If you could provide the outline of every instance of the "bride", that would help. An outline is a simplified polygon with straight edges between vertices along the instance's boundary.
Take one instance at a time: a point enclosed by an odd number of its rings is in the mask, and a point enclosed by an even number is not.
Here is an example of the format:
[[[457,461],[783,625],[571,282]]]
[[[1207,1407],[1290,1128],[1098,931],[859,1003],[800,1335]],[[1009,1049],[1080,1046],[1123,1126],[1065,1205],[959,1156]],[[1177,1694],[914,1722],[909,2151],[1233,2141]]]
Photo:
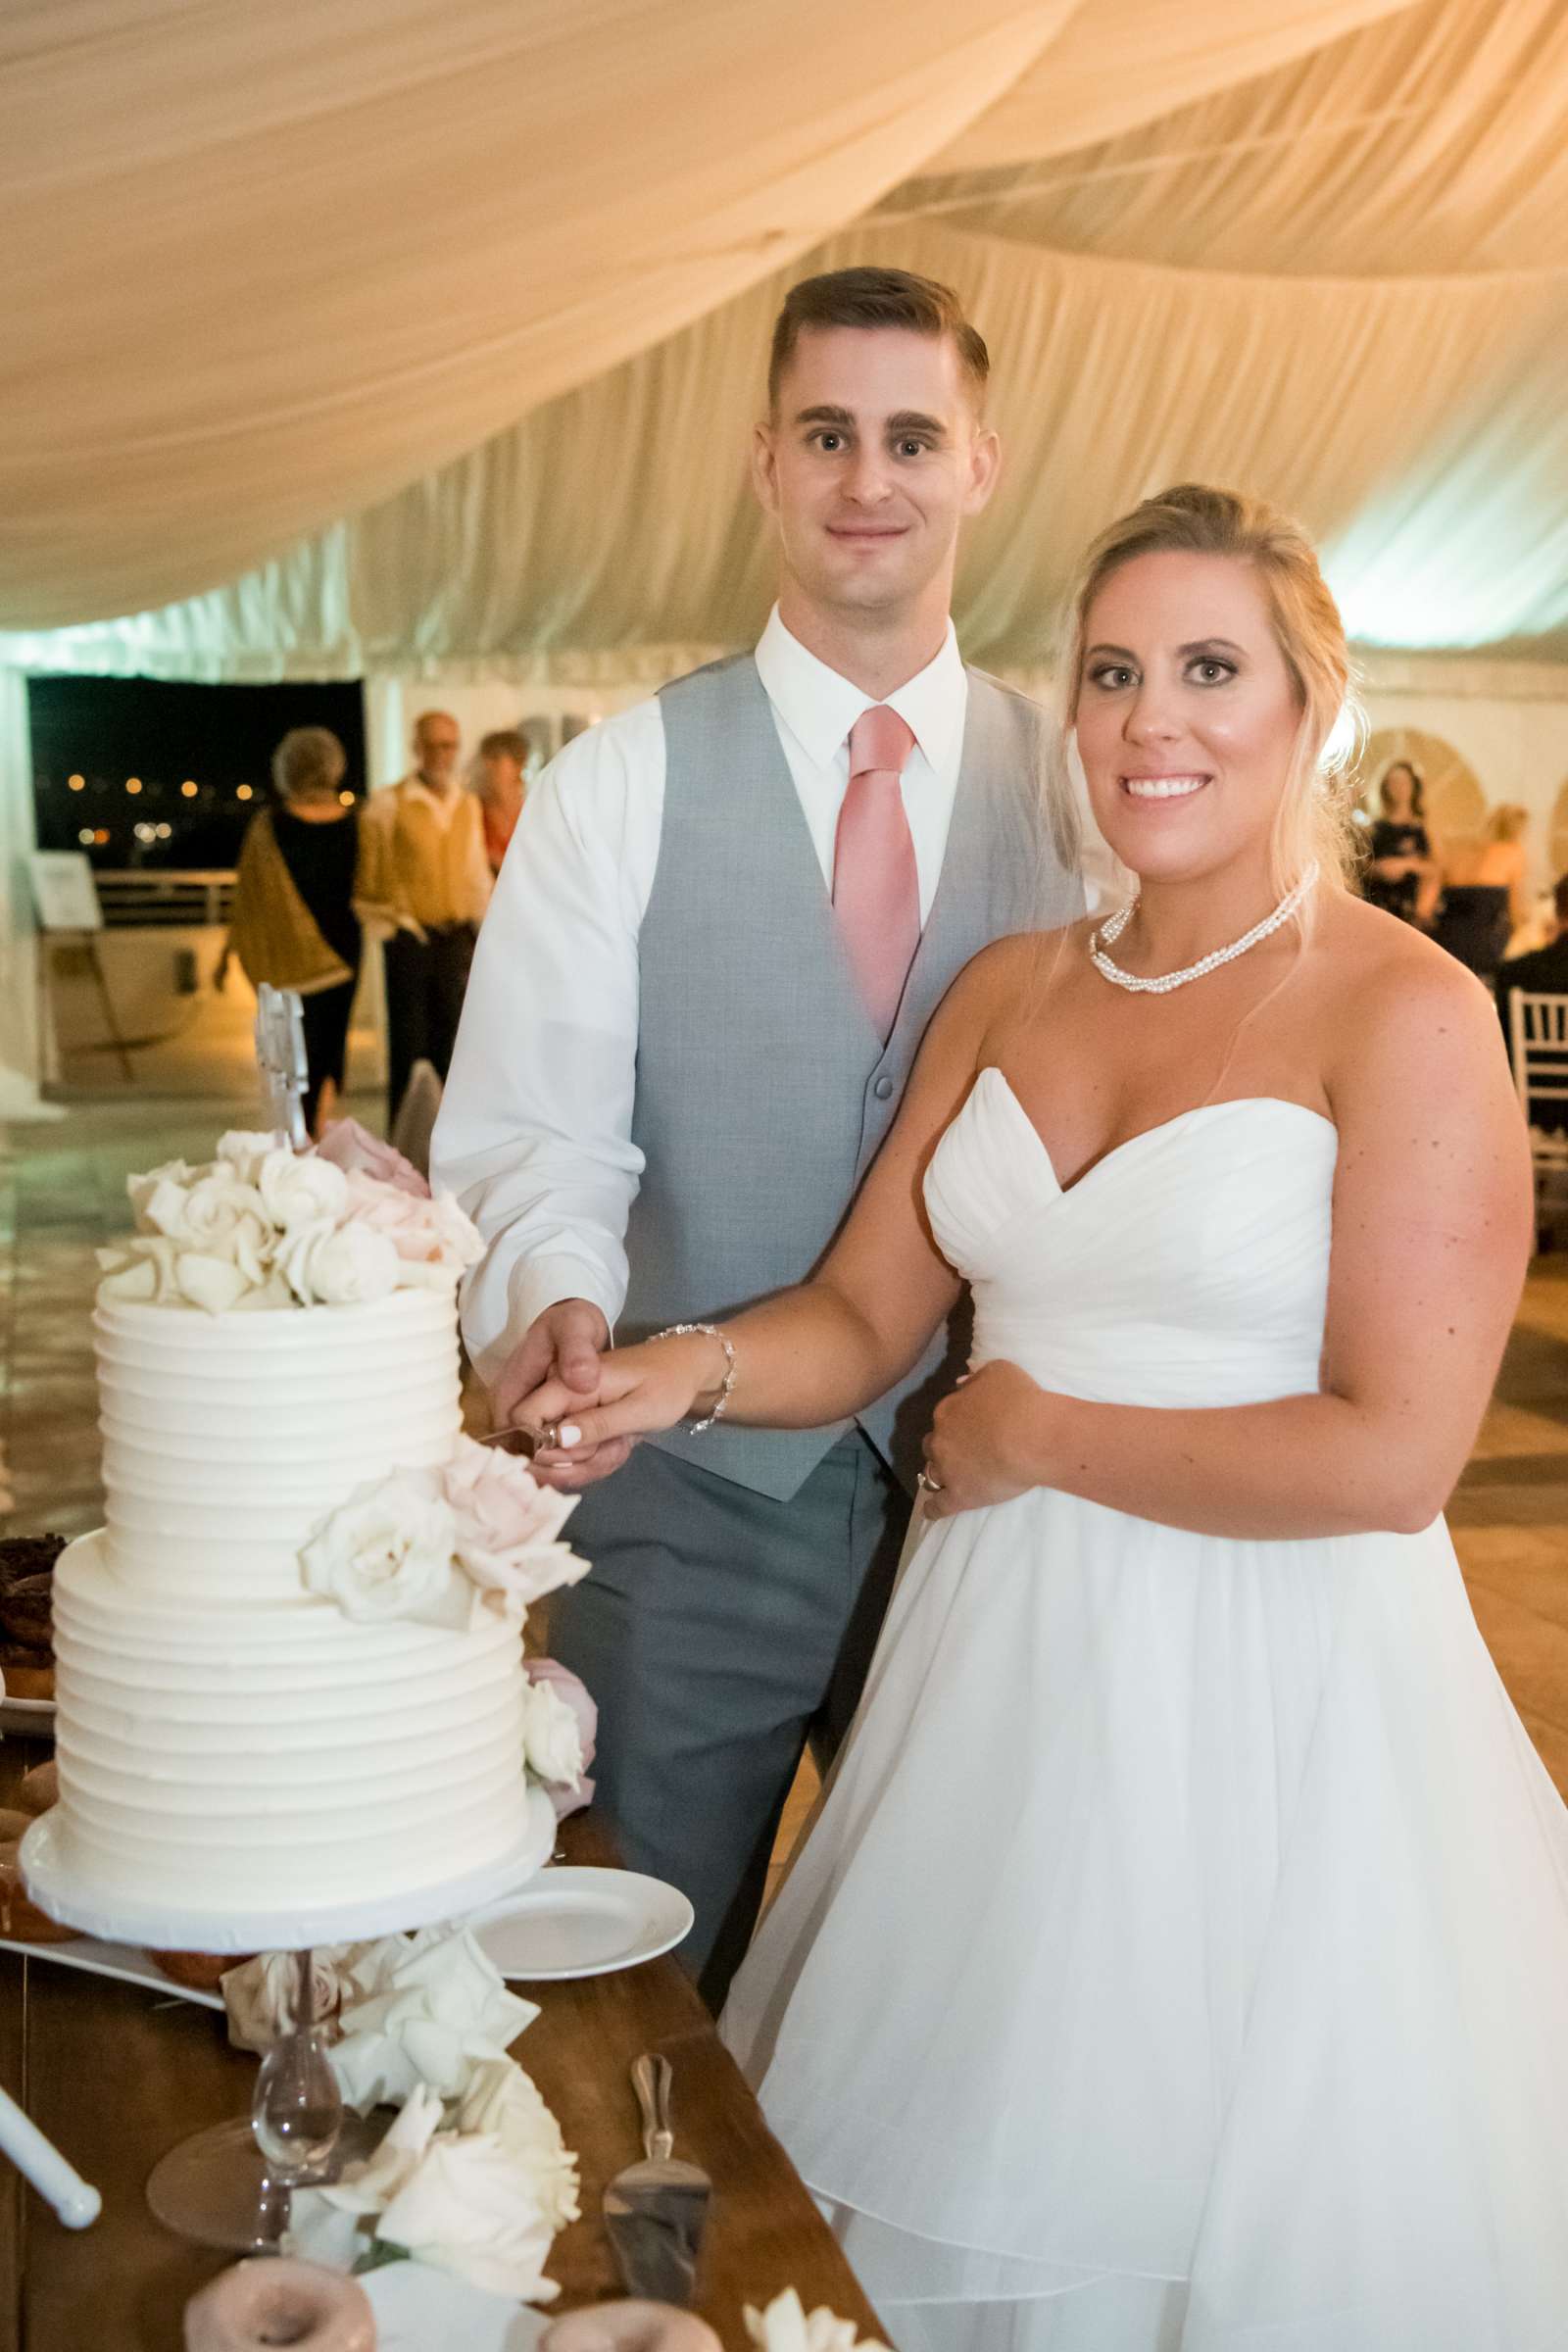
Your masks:
[[[669,1335],[609,1357],[594,1405],[551,1384],[522,1408],[536,1424],[572,1414],[547,1463],[569,1470],[609,1437],[659,1430],[721,1402],[733,1353],[732,1418],[796,1427],[850,1415],[913,1362],[966,1282],[976,1310],[971,1376],[939,1407],[926,1448],[924,1510],[858,1717],[819,1814],[733,1988],[723,2032],[904,2352],[1557,2352],[1568,2340],[1568,1818],[1479,1641],[1441,1511],[1476,1435],[1518,1297],[1532,1233],[1528,1150],[1489,1001],[1461,966],[1344,888],[1340,789],[1329,767],[1348,679],[1343,626],[1304,537],[1255,501],[1190,486],[1146,503],[1098,541],[1078,591],[1063,691],[1099,827],[1139,882],[1130,913],[991,948],[962,974],[931,1028],[898,1123],[816,1278],[708,1332]]]

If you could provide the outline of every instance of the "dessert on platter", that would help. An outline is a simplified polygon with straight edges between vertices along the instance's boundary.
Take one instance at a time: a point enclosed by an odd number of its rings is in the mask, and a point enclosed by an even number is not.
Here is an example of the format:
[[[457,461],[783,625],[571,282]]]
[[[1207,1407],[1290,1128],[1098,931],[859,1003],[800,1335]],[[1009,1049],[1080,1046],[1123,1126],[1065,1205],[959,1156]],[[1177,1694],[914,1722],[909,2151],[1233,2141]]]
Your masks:
[[[538,1487],[522,1463],[462,1436],[454,1290],[478,1239],[454,1205],[261,1135],[235,1134],[205,1168],[175,1163],[130,1183],[138,1233],[105,1257],[95,1320],[107,1510],[105,1528],[68,1546],[53,1575],[60,1803],[49,1813],[49,1865],[107,1909],[141,1899],[215,1918],[374,1902],[442,1886],[504,1862],[524,1841],[529,1815],[521,1633],[528,1602],[586,1570],[559,1536],[571,1502]]]
[[[0,1669],[7,1698],[50,1702],[54,1696],[54,1666],[52,1641],[52,1572],[67,1540],[56,1535],[0,1541]]]

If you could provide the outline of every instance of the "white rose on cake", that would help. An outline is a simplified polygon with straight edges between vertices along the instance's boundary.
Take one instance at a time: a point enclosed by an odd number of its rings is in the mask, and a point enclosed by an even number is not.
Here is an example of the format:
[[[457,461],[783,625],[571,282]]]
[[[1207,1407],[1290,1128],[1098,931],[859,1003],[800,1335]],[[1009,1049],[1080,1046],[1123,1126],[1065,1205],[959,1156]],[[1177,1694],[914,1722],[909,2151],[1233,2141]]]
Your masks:
[[[220,1139],[216,1152],[216,1162],[232,1168],[242,1183],[256,1186],[263,1162],[278,1149],[277,1136],[271,1132],[236,1130],[227,1132]]]
[[[261,1162],[256,1178],[257,1188],[273,1224],[288,1232],[325,1220],[335,1226],[347,1215],[349,1206],[347,1179],[339,1168],[314,1154],[298,1154],[285,1147],[271,1150]]]
[[[167,1236],[153,1233],[96,1253],[105,1276],[99,1288],[105,1297],[137,1303],[196,1307],[212,1313],[288,1302],[288,1292],[264,1268],[257,1271],[231,1257],[187,1250]]]
[[[260,1262],[270,1239],[268,1215],[260,1194],[225,1166],[208,1172],[198,1171],[188,1183],[168,1176],[161,1179],[141,1204],[140,1214],[145,1225],[178,1243],[216,1254],[246,1255],[260,1280]]]
[[[305,1585],[360,1622],[381,1622],[399,1619],[465,1628],[470,1621],[474,1597],[453,1566],[454,1516],[427,1474],[404,1473],[362,1487],[318,1527],[300,1553]]]
[[[187,1189],[203,1171],[176,1157],[146,1173],[129,1175],[126,1180],[126,1190],[138,1226],[144,1221],[147,1203],[163,1184],[169,1183],[182,1190]]]
[[[278,1248],[276,1263],[295,1298],[304,1305],[370,1304],[389,1296],[399,1283],[399,1260],[390,1241],[356,1221],[339,1225],[322,1218],[291,1229]]]
[[[104,1275],[99,1290],[104,1297],[139,1303],[170,1303],[179,1298],[173,1263],[178,1253],[176,1245],[164,1237],[154,1236],[97,1250],[96,1256]]]
[[[177,1291],[185,1302],[214,1314],[234,1310],[265,1279],[265,1272],[255,1279],[235,1260],[200,1251],[180,1250],[173,1263]]]
[[[444,1494],[454,1514],[458,1560],[476,1585],[497,1595],[501,1605],[523,1609],[555,1589],[580,1581],[590,1564],[557,1539],[578,1498],[539,1486],[523,1460],[460,1435],[454,1455],[440,1473]]]

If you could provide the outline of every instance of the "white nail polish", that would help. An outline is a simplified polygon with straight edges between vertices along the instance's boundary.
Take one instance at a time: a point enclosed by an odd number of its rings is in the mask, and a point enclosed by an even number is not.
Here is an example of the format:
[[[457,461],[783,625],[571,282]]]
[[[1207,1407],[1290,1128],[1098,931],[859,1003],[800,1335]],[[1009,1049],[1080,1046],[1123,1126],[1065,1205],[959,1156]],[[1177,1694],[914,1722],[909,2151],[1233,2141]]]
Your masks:
[[[578,1425],[566,1423],[561,1426],[559,1433],[559,1441],[563,1449],[568,1449],[580,1444],[582,1434]]]

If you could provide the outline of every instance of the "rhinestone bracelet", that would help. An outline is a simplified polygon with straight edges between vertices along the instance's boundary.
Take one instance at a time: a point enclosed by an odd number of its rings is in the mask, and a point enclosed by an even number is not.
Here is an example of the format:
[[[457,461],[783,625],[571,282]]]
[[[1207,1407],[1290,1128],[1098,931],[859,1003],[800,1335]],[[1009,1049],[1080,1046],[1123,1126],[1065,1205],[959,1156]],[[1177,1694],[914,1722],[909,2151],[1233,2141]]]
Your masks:
[[[689,1425],[692,1433],[697,1434],[707,1430],[724,1415],[737,1379],[737,1365],[734,1348],[724,1333],[710,1323],[679,1323],[650,1335],[655,1341],[671,1337],[701,1335],[715,1338],[724,1352],[726,1369],[717,1398],[711,1411],[703,1418]]]

